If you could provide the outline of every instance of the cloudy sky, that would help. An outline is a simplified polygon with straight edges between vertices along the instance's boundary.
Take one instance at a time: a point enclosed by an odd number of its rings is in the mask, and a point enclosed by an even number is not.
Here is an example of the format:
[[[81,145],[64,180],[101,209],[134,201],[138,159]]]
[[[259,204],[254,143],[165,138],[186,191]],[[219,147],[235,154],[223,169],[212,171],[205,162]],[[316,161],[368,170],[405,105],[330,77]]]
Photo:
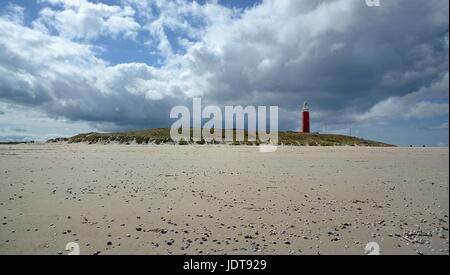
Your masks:
[[[104,0],[0,0],[0,140],[42,140],[56,136],[68,136],[82,132],[127,130],[171,126],[170,109],[176,105],[192,105],[192,97],[202,97],[204,105],[278,105],[280,109],[280,128],[284,130],[300,129],[300,108],[305,100],[311,102],[313,131],[349,134],[379,140],[399,145],[448,146],[449,84],[449,4],[447,0],[381,0],[381,7],[369,7],[362,0]]]

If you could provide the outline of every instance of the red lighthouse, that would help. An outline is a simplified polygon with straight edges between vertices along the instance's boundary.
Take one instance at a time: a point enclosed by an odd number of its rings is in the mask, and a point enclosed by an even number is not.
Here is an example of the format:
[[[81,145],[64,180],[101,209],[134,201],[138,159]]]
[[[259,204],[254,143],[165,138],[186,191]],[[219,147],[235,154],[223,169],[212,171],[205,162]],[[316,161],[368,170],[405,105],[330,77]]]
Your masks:
[[[303,133],[310,133],[310,118],[309,107],[307,102],[305,102],[303,107],[302,114],[302,125]]]

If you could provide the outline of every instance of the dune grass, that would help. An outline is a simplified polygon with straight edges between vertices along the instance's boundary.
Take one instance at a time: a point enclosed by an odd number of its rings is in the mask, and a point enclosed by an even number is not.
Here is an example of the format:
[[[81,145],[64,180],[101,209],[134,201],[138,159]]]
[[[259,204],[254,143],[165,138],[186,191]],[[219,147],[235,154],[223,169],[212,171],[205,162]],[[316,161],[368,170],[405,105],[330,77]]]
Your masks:
[[[134,143],[139,144],[176,144],[170,137],[170,128],[157,128],[140,131],[109,133],[86,133],[77,135],[69,138],[49,140],[48,142],[57,142],[63,140],[69,143],[87,143],[91,144],[100,143],[107,144],[111,143],[128,144]],[[377,147],[392,147],[394,146],[380,142],[367,140],[359,138],[342,135],[328,134],[309,134],[294,132],[279,132],[279,145],[300,146],[354,146]],[[225,143],[237,146],[242,145],[261,145],[257,135],[256,136],[256,141],[248,141],[248,132],[244,131],[245,141],[236,141],[236,130],[234,130],[234,137],[233,142],[224,142],[225,132],[223,129],[222,134],[222,140],[218,141],[208,142],[204,140],[196,141],[181,140],[178,144],[183,145],[195,144],[199,145],[214,144],[223,144]],[[192,137],[192,128],[191,135]]]

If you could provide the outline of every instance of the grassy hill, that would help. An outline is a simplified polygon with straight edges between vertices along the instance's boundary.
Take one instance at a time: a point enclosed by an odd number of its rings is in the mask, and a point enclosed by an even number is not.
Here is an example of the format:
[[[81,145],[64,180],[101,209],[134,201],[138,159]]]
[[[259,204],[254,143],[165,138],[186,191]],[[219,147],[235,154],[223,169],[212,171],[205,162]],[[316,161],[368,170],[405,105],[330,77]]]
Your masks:
[[[157,144],[174,143],[170,137],[170,128],[161,128],[159,129],[150,129],[141,131],[110,133],[89,133],[81,134],[68,138],[59,138],[50,140],[47,142],[90,143],[88,144],[100,143],[106,144],[110,143],[129,144],[133,143],[140,144]],[[355,146],[378,147],[391,147],[394,146],[380,142],[372,141],[349,136],[329,134],[306,134],[295,132],[279,132],[279,145],[306,146]],[[247,142],[248,135],[246,130],[244,133],[246,142],[234,142],[229,144],[236,145],[259,145],[259,141],[253,142]],[[180,145],[194,144],[194,141],[180,141]],[[195,144],[206,144],[206,141],[199,141]],[[216,141],[215,144],[225,143],[222,141]],[[223,139],[225,136],[225,132],[223,129],[222,133]]]

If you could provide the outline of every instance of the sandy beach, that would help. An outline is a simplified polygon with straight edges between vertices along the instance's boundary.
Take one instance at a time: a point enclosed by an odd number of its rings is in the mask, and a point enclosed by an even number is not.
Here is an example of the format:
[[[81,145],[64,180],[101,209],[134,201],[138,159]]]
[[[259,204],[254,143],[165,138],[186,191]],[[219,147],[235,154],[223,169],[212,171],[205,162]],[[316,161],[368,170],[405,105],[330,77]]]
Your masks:
[[[81,254],[265,254],[363,254],[367,243],[374,242],[380,244],[381,254],[449,254],[449,153],[448,148],[368,148],[346,147],[280,147],[276,153],[265,154],[259,153],[257,147],[234,146],[168,146],[35,144],[31,145],[0,146],[0,254],[67,254],[65,247],[68,242],[78,242]]]

